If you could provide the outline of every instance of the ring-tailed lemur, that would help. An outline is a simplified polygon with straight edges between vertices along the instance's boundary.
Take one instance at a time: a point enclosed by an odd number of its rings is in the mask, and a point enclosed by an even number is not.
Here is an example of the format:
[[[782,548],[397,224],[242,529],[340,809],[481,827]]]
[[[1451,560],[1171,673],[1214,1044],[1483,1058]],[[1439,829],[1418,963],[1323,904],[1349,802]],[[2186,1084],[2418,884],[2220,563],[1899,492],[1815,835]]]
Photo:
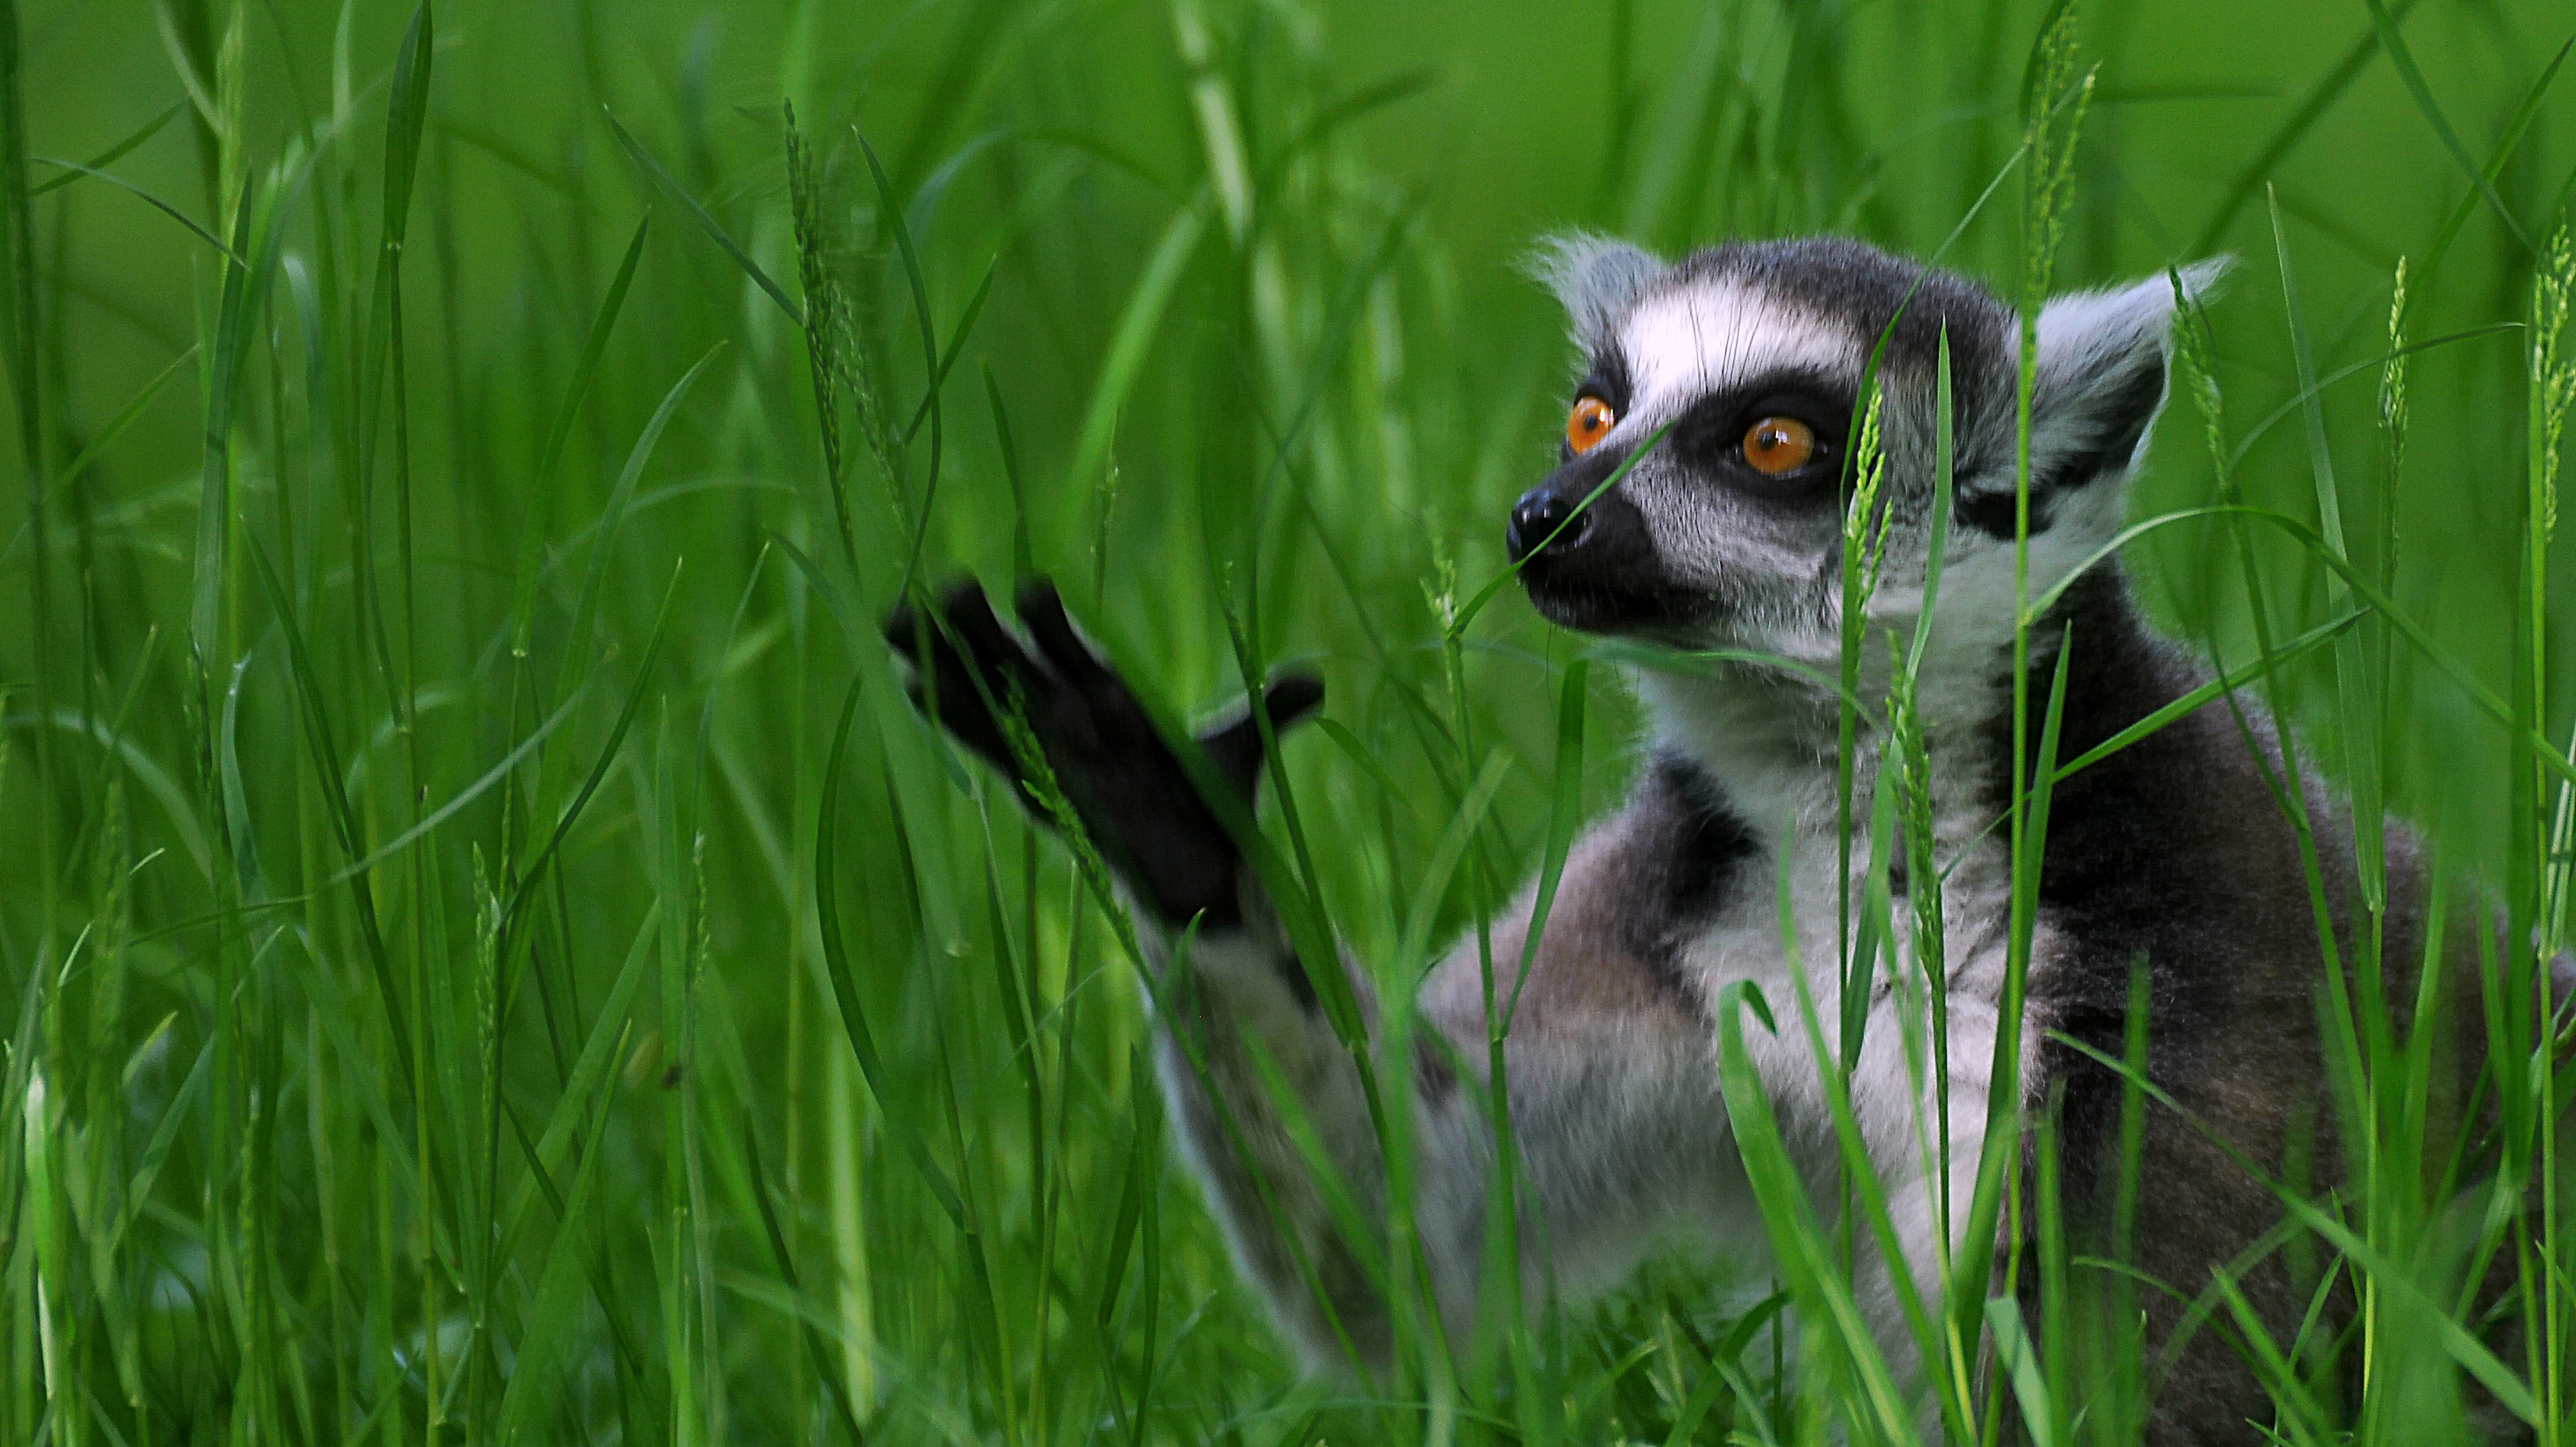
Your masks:
[[[1916,1285],[1935,1302],[1944,1184],[1959,1231],[1976,1172],[2007,953],[2010,863],[1996,820],[2010,798],[2018,318],[1978,284],[1839,238],[1720,246],[1669,264],[1627,245],[1582,237],[1557,244],[1546,267],[1587,360],[1558,469],[1511,511],[1508,543],[1533,603],[1556,624],[1699,650],[1756,651],[1838,669],[1847,466],[1865,363],[1882,334],[1885,553],[1867,624],[1908,634],[1922,606],[1936,475],[1936,357],[1946,331],[1954,389],[1955,509],[1919,693],[1945,893],[1948,1074],[1921,1070],[1921,1002],[1884,978],[1873,991],[1851,1098]],[[1565,1291],[1610,1281],[1668,1242],[1754,1252],[1765,1239],[1721,1097],[1712,1010],[1723,985],[1749,979],[1782,1011],[1797,998],[1780,918],[1782,876],[1819,1019],[1841,1020],[1835,929],[1842,878],[1836,692],[1779,667],[1708,662],[1635,676],[1654,719],[1651,758],[1625,807],[1575,846],[1520,994],[1508,1041],[1510,1116],[1526,1181],[1528,1286]],[[2216,702],[2057,783],[2049,809],[2020,1068],[2023,1104],[2060,1113],[2063,1199],[2078,1226],[2106,1212],[2123,1099],[2119,1076],[2067,1040],[2119,1059],[2137,962],[2149,970],[2149,1073],[2185,1112],[2151,1111],[2144,1127],[2136,1265],[2190,1297],[2282,1218],[2276,1194],[2230,1160],[2229,1147],[2274,1171],[2299,1152],[2331,1161],[2316,1010],[2322,957],[2297,839],[2265,778],[2280,762],[2268,725]],[[1233,836],[1044,584],[1022,593],[1015,635],[971,583],[948,594],[937,629],[899,613],[889,639],[927,667],[941,723],[1010,775],[1023,774],[994,703],[1015,697],[1055,780],[1167,950],[1192,920],[1186,1018],[1164,1028],[1165,1090],[1243,1267],[1312,1358],[1382,1358],[1392,1330],[1262,1080],[1285,1081],[1350,1189],[1383,1205],[1384,1183],[1360,1078]],[[2054,299],[2037,318],[2027,590],[2042,596],[2122,525],[2123,485],[2165,396],[2171,279]],[[1476,1089],[1486,1068],[1485,983],[1472,942],[1426,978],[1416,1020],[1456,1048],[1417,1042],[1412,1213],[1453,1341],[1475,1313],[1494,1146]],[[2069,637],[2058,758],[2071,759],[2196,687],[2203,675],[2143,623],[2113,563],[2085,572],[2032,635],[2035,702]],[[2270,1408],[2252,1374],[2211,1328],[2170,1358],[2150,1432],[2157,1443],[2246,1440]],[[1836,1134],[1808,1034],[1792,1016],[1745,1036],[1785,1138],[1829,1179]],[[2391,828],[2385,959],[2419,959],[2418,868],[2410,836]],[[2254,1252],[2236,1287],[2283,1341],[2310,1304],[2277,1254]],[[1213,774],[1248,804],[1265,750],[1248,716],[1202,739]],[[1892,1361],[1913,1352],[1886,1272],[1859,1289]],[[1320,685],[1291,676],[1263,699],[1275,730],[1320,705]],[[1498,971],[1521,961],[1532,903],[1526,894],[1490,936]],[[2324,888],[2349,923],[2354,867],[2320,826]],[[2139,1304],[2162,1342],[2183,1308],[2150,1289]],[[1946,1184],[1924,1124],[1939,1118],[1952,1133]],[[1854,772],[1865,797],[1880,741],[1864,731]],[[1179,1032],[1197,1032],[1205,1073],[1185,1062]],[[1885,688],[1886,648],[1864,650]]]

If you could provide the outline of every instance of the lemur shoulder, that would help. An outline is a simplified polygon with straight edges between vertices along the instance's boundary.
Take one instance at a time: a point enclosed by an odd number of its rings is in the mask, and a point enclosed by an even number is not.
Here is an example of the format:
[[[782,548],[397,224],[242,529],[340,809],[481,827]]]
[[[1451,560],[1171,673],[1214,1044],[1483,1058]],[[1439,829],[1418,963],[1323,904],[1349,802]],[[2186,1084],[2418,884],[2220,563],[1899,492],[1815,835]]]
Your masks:
[[[1834,676],[1842,653],[1845,486],[1866,365],[1881,340],[1884,554],[1866,609],[1865,698],[1890,671],[1879,631],[1910,638],[1924,607],[1936,492],[1936,370],[1945,335],[1953,397],[1954,500],[1919,689],[1942,898],[1947,1071],[1925,1068],[1925,981],[1888,969],[1874,981],[1850,1096],[1917,1291],[1935,1301],[1975,1183],[2006,976],[2011,863],[1999,818],[2011,799],[2018,317],[1979,284],[1841,238],[1721,245],[1669,263],[1617,242],[1568,239],[1547,264],[1585,363],[1559,468],[1511,510],[1508,543],[1536,609],[1563,627],[1705,652],[1768,653],[1812,669],[1704,661],[1635,673],[1654,728],[1631,798],[1573,848],[1519,997],[1507,1045],[1510,1116],[1522,1171],[1524,1290],[1573,1293],[1611,1282],[1666,1246],[1758,1257],[1766,1239],[1722,1100],[1714,1009],[1724,986],[1750,980],[1782,1015],[1744,1038],[1785,1136],[1815,1181],[1830,1180],[1838,1151],[1819,1061],[1793,1015],[1802,984],[1823,1021],[1842,1019],[1836,933],[1846,857],[1837,792],[1838,697],[1808,675]],[[2326,970],[2298,836],[2281,807],[2281,753],[2259,708],[2220,699],[2053,786],[2019,1050],[2021,1106],[2057,1114],[2064,1201],[2078,1230],[2107,1225],[2122,1111],[2122,1054],[2136,966],[2147,970],[2148,1076],[2174,1103],[2144,1120],[2135,1265],[2179,1291],[2141,1293],[2151,1341],[2165,1342],[2214,1270],[2232,1264],[2251,1309],[2286,1341],[2311,1299],[2263,1239],[2283,1216],[2275,1190],[2243,1168],[2334,1170],[2317,1005]],[[1022,594],[1014,633],[971,583],[948,594],[932,627],[907,610],[889,628],[949,731],[1015,778],[1025,774],[994,708],[1015,696],[1055,780],[1133,898],[1174,1009],[1161,1020],[1164,1090],[1241,1264],[1312,1359],[1377,1364],[1393,1347],[1389,1313],[1337,1229],[1262,1075],[1284,1080],[1350,1189],[1381,1205],[1385,1186],[1361,1081],[1235,839],[1144,714],[1042,584]],[[2026,596],[2046,596],[2120,529],[2124,486],[2165,397],[2174,278],[2051,300],[2037,316]],[[1484,1104],[1488,993],[1473,940],[1426,978],[1415,1018],[1449,1044],[1423,1043],[1414,1093],[1413,1214],[1453,1341],[1476,1316],[1495,1148]],[[2032,634],[2030,698],[2045,701],[2065,649],[2058,758],[2071,760],[2197,687],[2207,675],[2145,623],[2113,560],[2078,577]],[[2156,1443],[2250,1440],[2270,1409],[2255,1375],[2207,1329],[2171,1356],[2149,1434]],[[2383,959],[2410,966],[2421,957],[2423,883],[2412,836],[2391,825]],[[2320,879],[2345,934],[2357,919],[2355,870],[2331,799],[2309,787]],[[1202,739],[1214,776],[1248,804],[1265,755],[1248,716]],[[1892,1272],[1863,1273],[1859,1297],[1893,1362],[1913,1358]],[[1260,699],[1275,732],[1320,704],[1320,685],[1290,676]],[[1520,961],[1534,901],[1525,894],[1492,928],[1492,959]],[[1862,730],[1859,820],[1885,739]],[[2176,273],[2189,292],[2216,278],[2206,265]],[[1796,950],[1783,945],[1783,869]]]

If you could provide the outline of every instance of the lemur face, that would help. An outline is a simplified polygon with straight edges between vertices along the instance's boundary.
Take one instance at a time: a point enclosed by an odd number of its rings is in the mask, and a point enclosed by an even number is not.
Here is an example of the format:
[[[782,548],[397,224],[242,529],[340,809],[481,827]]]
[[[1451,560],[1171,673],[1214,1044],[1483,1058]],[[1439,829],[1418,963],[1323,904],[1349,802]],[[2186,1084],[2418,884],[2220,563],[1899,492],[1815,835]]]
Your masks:
[[[1937,357],[1946,331],[1953,393],[1957,527],[1946,555],[1955,567],[2013,537],[2014,315],[1978,284],[1838,238],[1716,246],[1669,265],[1626,244],[1577,237],[1557,244],[1546,273],[1568,307],[1585,360],[1557,470],[1513,508],[1508,541],[1535,606],[1560,625],[1689,647],[1740,646],[1812,658],[1839,648],[1841,542],[1865,364],[1880,338],[1887,547],[1881,598],[1901,605],[1927,554],[1936,462]],[[2171,283],[2159,276],[2120,292],[2066,297],[2042,310],[2031,532],[2042,535],[2063,516],[2117,521],[2117,488],[2091,485],[2126,471],[2163,394]],[[1605,493],[1602,486],[1660,431],[1657,442]],[[2196,267],[2187,288],[2215,276]]]

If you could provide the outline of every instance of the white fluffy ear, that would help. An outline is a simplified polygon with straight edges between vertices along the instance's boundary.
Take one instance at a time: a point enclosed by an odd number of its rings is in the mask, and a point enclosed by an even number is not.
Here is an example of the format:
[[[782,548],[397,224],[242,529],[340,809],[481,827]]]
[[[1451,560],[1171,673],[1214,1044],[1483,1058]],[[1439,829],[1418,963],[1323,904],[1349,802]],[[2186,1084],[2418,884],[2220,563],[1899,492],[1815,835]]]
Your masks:
[[[1616,327],[1639,298],[1667,268],[1662,260],[1627,242],[1585,232],[1568,232],[1545,238],[1529,262],[1530,272],[1550,287],[1567,310],[1575,339],[1588,351],[1597,352],[1610,342]]]
[[[2034,474],[2049,488],[2072,488],[2126,471],[2136,460],[2166,393],[2167,355],[2176,300],[2173,276],[2160,274],[2119,288],[2072,293],[2049,300],[2038,317],[2033,429]],[[2179,269],[2183,294],[2196,305],[2204,302],[2231,263],[2219,257]]]

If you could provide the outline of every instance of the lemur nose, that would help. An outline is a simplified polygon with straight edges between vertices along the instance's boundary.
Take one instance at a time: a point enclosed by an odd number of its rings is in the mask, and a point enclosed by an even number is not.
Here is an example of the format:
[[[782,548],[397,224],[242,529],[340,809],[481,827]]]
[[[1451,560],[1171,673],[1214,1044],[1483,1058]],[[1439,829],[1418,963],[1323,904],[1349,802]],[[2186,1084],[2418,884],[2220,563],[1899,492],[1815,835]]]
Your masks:
[[[1577,515],[1577,500],[1547,485],[1522,496],[1512,511],[1507,538],[1508,553],[1515,563],[1539,551],[1563,552],[1578,544],[1589,529],[1589,513]]]

